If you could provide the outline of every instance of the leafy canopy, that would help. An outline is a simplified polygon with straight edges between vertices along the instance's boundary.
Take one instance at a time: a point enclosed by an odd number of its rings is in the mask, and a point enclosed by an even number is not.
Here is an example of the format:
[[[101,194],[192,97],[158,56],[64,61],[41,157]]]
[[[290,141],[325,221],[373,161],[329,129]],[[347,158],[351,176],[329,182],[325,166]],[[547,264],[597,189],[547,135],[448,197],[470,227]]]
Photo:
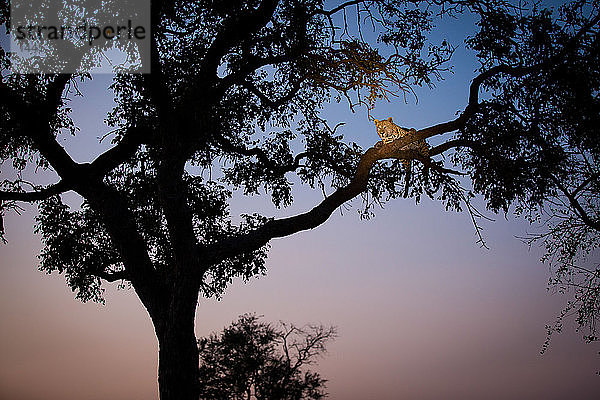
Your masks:
[[[152,34],[151,75],[116,75],[112,84],[116,105],[107,118],[113,147],[90,163],[76,163],[56,140],[67,134],[98,134],[78,131],[70,117],[69,101],[90,75],[21,75],[10,73],[8,53],[0,53],[1,82],[0,89],[0,161],[13,165],[14,177],[1,182],[2,213],[17,210],[20,202],[39,202],[38,230],[44,243],[41,269],[63,272],[80,299],[101,300],[101,281],[125,280],[132,284],[151,313],[160,314],[175,298],[220,295],[231,280],[263,273],[268,241],[320,225],[343,203],[361,195],[366,217],[376,204],[402,196],[407,182],[410,197],[428,196],[442,201],[449,210],[465,208],[476,216],[469,199],[480,193],[491,210],[508,212],[513,203],[525,210],[535,209],[576,182],[573,169],[586,159],[596,171],[600,134],[598,9],[594,1],[577,0],[552,9],[537,3],[476,0],[434,0],[412,1],[372,0],[327,3],[315,0],[192,1],[152,1]],[[410,93],[417,86],[433,86],[451,66],[449,61],[456,45],[444,40],[437,44],[428,39],[436,23],[448,16],[470,16],[478,20],[475,34],[464,41],[481,63],[466,94],[465,107],[454,120],[436,123],[402,139],[363,150],[328,125],[322,107],[338,99],[369,115],[377,102]],[[285,219],[258,215],[230,216],[228,204],[235,190],[248,195],[266,191],[277,208],[293,204],[292,183],[326,192],[324,200],[306,212]],[[48,186],[25,181],[25,173],[35,167],[56,171],[57,183]],[[73,190],[85,200],[80,209],[69,209],[59,195]],[[432,147],[428,157],[404,146],[428,138]],[[414,159],[412,179],[408,182],[401,159]],[[8,24],[8,5],[1,6],[0,23]]]

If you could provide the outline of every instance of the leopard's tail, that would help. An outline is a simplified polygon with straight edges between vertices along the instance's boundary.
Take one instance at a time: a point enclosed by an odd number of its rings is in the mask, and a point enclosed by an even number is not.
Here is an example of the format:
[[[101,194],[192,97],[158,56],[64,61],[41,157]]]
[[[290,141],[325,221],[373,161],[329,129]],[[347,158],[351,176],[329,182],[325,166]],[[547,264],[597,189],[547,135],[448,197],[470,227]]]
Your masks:
[[[410,185],[411,178],[412,174],[412,164],[410,160],[402,160],[403,165],[405,172],[405,184],[403,196],[405,198],[409,197],[408,196]]]

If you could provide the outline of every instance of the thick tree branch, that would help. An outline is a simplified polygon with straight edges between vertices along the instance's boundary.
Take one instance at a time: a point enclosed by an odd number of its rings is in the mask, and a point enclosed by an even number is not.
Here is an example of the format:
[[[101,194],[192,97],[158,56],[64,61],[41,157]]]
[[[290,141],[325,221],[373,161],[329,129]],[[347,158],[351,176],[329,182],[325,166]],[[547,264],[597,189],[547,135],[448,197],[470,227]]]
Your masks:
[[[250,157],[255,156],[260,163],[274,173],[282,175],[295,170],[300,166],[300,161],[304,158],[308,156],[307,152],[298,153],[294,158],[293,162],[288,164],[278,164],[271,160],[265,151],[260,148],[247,148],[241,145],[236,145],[227,140],[226,138],[220,137],[219,142],[224,150],[228,152]]]
[[[75,162],[66,151],[56,140],[51,133],[49,126],[38,126],[37,133],[30,136],[34,141],[37,148],[45,159],[46,159],[57,173],[65,180],[69,181],[76,178],[77,172],[80,165]]]
[[[223,93],[227,89],[236,84],[243,85],[246,83],[246,79],[248,75],[263,67],[292,61],[294,60],[294,56],[290,54],[283,54],[279,55],[276,55],[265,57],[250,56],[246,58],[244,64],[239,67],[239,69],[220,79],[218,85],[218,89],[219,93]]]
[[[336,13],[350,6],[357,5],[362,4],[360,3],[365,3],[365,0],[350,0],[352,1],[347,1],[330,10],[317,10],[316,9],[315,14],[319,14],[327,16],[331,16]]]
[[[583,190],[592,182],[600,177],[600,173],[594,173],[582,182],[571,194],[575,197]]]
[[[14,115],[15,119],[23,123],[18,132],[21,136],[30,138],[34,143],[37,149],[61,177],[66,180],[72,177],[77,165],[55,139],[52,130],[52,126],[59,108],[62,104],[62,94],[67,84],[71,78],[71,74],[61,74],[56,76],[53,81],[48,83],[44,101],[40,103],[31,103],[20,100],[13,90],[6,85],[2,85],[2,92],[7,92],[8,100],[3,102],[9,109],[10,114]]]
[[[127,273],[124,269],[119,271],[115,271],[111,272],[105,271],[100,271],[92,273],[92,275],[96,276],[108,282],[114,282],[120,280],[128,280],[129,278]]]
[[[427,168],[446,174],[463,176],[467,174],[466,173],[442,167],[439,163],[434,162],[429,156],[425,156],[419,153],[418,150],[411,149],[407,150],[404,150],[399,153],[396,158],[398,159],[411,160],[416,160],[423,164]]]
[[[301,79],[294,83],[291,88],[289,92],[282,96],[276,99],[272,99],[263,93],[250,82],[244,82],[242,86],[259,98],[262,104],[271,108],[276,109],[287,102],[293,99],[300,90],[302,86],[304,79]]]
[[[158,166],[158,190],[160,202],[165,215],[167,228],[169,233],[170,245],[175,261],[168,269],[168,286],[177,287],[177,293],[171,292],[174,298],[196,298],[201,282],[199,268],[201,258],[200,254],[201,248],[198,244],[193,225],[193,215],[188,202],[188,188],[183,179],[185,164],[185,160],[166,159]]]
[[[61,181],[55,184],[34,192],[24,192],[4,191],[0,191],[0,200],[32,202],[46,199],[52,196],[63,193],[72,189],[65,181]]]
[[[97,176],[101,176],[110,171],[134,155],[140,144],[144,143],[145,139],[149,139],[152,134],[151,130],[135,127],[130,127],[120,142],[114,147],[99,155],[90,165],[92,173]]]
[[[574,210],[579,216],[582,222],[589,227],[594,229],[600,232],[600,221],[592,219],[586,211],[581,205],[575,196],[561,183],[559,179],[552,175],[551,177],[557,187],[565,196]]]
[[[129,207],[127,202],[119,192],[100,183],[91,185],[81,182],[76,191],[86,198],[95,211],[99,213],[118,252],[125,267],[127,278],[132,284],[141,300],[151,313],[157,310],[151,308],[155,307],[160,300],[156,294],[166,292],[166,282],[162,282],[152,265],[146,244],[140,233],[134,216]]]
[[[49,111],[47,112],[55,114],[60,106],[62,105],[62,96],[65,88],[68,83],[72,78],[72,74],[58,74],[52,82],[48,86],[46,93],[46,101],[45,103]]]
[[[203,60],[199,76],[209,79],[216,77],[218,67],[221,59],[230,49],[235,44],[245,40],[249,36],[268,23],[277,8],[278,0],[263,0],[259,7],[252,12],[227,21],[222,31],[216,37],[207,51]]]
[[[433,156],[441,154],[451,149],[459,147],[468,147],[472,149],[478,149],[479,147],[478,143],[469,140],[461,139],[453,139],[455,140],[450,140],[439,145],[431,148],[428,155]]]

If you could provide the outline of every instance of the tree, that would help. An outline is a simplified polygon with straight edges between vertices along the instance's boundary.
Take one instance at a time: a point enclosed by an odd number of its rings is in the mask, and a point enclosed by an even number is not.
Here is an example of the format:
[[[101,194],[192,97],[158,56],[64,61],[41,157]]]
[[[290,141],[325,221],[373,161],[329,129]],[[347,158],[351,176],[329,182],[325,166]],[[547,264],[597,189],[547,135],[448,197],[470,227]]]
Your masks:
[[[281,323],[279,328],[260,321],[256,315],[243,315],[218,335],[214,334],[199,340],[200,362],[201,399],[256,399],[283,400],[320,399],[325,397],[325,380],[317,373],[306,370],[306,366],[314,364],[316,358],[326,351],[325,344],[336,336],[336,330],[332,327],[316,326],[296,327],[290,324]]]
[[[233,278],[248,279],[263,272],[269,241],[321,225],[340,206],[361,194],[366,217],[376,204],[405,195],[417,199],[424,195],[440,200],[449,210],[466,208],[477,221],[469,199],[479,193],[492,211],[509,212],[514,204],[532,208],[545,203],[569,177],[572,148],[582,148],[597,161],[600,93],[598,22],[600,15],[593,1],[574,1],[554,10],[518,2],[478,0],[368,0],[342,1],[327,7],[320,0],[186,1],[152,1],[152,50],[149,58],[151,74],[115,76],[112,87],[118,104],[106,120],[112,127],[113,146],[90,163],[76,163],[56,139],[64,131],[77,132],[69,117],[68,98],[76,94],[78,82],[91,78],[85,74],[23,75],[11,73],[9,55],[1,52],[0,125],[1,161],[12,161],[17,177],[2,182],[2,213],[18,210],[20,201],[39,203],[38,231],[42,237],[41,270],[62,272],[79,299],[102,301],[101,282],[128,281],[150,314],[159,343],[159,387],[161,399],[196,399],[201,391],[194,323],[198,296],[219,296]],[[431,86],[445,74],[454,48],[447,40],[433,43],[427,38],[439,16],[475,16],[478,31],[465,41],[482,65],[468,89],[466,106],[455,119],[422,128],[389,143],[380,142],[366,150],[344,140],[319,112],[328,101],[345,98],[353,109],[366,108],[369,115],[377,101],[410,94],[414,86]],[[323,190],[325,199],[306,212],[283,218],[245,215],[238,221],[229,215],[228,202],[235,188],[249,195],[264,189],[278,208],[292,204],[292,182]],[[26,182],[20,173],[29,167],[53,170],[58,180],[49,186]],[[70,209],[60,195],[73,190],[85,200],[80,209]],[[415,150],[411,144],[428,138],[431,145],[427,154]],[[0,22],[8,27],[8,4],[3,4]],[[412,159],[412,175],[402,168]]]

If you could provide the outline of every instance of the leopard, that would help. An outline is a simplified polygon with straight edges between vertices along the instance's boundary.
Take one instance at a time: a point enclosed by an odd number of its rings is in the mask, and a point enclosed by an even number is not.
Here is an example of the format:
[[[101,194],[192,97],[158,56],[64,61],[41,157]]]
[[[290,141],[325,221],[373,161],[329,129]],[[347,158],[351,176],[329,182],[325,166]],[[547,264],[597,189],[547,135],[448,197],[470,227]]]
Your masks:
[[[416,129],[412,128],[409,129],[398,126],[393,121],[393,117],[389,117],[388,119],[382,120],[373,119],[376,126],[377,132],[384,144],[393,142],[395,140],[400,139],[408,135],[412,135],[416,134]],[[429,156],[429,147],[427,143],[424,139],[422,139],[402,147],[401,150],[413,149],[418,150],[418,152],[425,156]]]
[[[393,122],[393,118],[389,117],[388,119],[382,120],[373,119],[375,124],[377,132],[381,139],[383,144],[390,143],[398,139],[403,138],[408,135],[414,135],[417,131],[413,128],[404,128],[397,125]],[[413,149],[418,151],[422,155],[429,158],[429,146],[424,138],[419,140],[401,147],[401,150],[406,150]],[[402,159],[401,161],[407,175],[406,178],[406,185],[404,197],[406,197],[408,193],[409,184],[411,173],[411,159]]]

